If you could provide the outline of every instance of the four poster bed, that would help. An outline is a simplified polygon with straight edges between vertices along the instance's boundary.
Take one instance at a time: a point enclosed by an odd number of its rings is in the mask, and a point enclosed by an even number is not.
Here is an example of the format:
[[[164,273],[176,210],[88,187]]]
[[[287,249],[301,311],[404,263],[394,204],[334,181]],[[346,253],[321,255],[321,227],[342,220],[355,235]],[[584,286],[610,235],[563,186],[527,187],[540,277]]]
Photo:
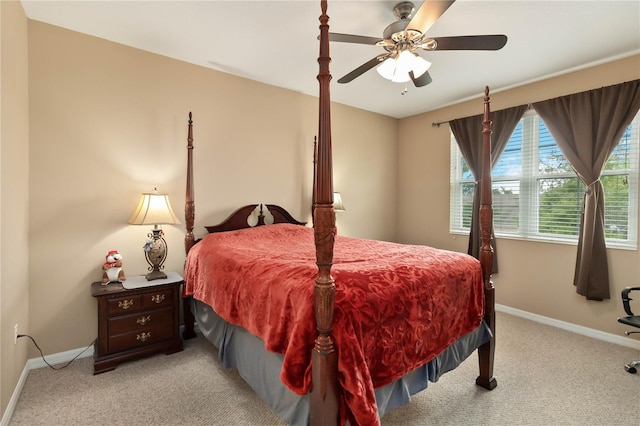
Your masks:
[[[185,214],[187,231],[184,297],[185,338],[194,337],[194,317],[201,332],[217,347],[224,366],[234,367],[275,412],[288,424],[378,424],[382,414],[409,402],[411,397],[478,350],[480,373],[475,383],[489,390],[497,386],[493,373],[495,319],[491,245],[490,115],[488,87],[484,99],[482,199],[481,208],[482,249],[479,261],[468,255],[429,247],[341,237],[335,233],[335,214],[333,210],[332,159],[330,119],[328,18],[325,1],[321,1],[319,76],[319,120],[317,158],[314,171],[313,228],[306,227],[280,206],[259,204],[241,207],[219,225],[207,227],[208,235],[196,243],[194,236],[193,135],[191,113],[188,126],[188,164]]]

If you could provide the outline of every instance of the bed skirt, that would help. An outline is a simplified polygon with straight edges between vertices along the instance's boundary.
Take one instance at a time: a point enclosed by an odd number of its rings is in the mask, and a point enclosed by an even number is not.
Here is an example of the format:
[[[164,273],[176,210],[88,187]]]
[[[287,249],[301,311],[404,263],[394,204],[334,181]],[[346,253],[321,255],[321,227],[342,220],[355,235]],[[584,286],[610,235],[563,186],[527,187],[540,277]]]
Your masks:
[[[193,299],[192,309],[199,330],[218,350],[218,358],[226,368],[235,368],[240,375],[254,390],[261,399],[287,424],[298,426],[308,425],[309,411],[308,395],[299,396],[287,388],[279,379],[283,356],[277,353],[269,352],[265,350],[263,341],[243,328],[229,323],[220,318],[211,307],[204,303]],[[435,382],[445,373],[455,368],[480,346],[490,340],[491,334],[489,327],[483,321],[479,327],[456,341],[433,360],[394,382],[375,390],[376,401],[380,418],[393,409],[411,402],[411,396],[427,388],[429,382]]]

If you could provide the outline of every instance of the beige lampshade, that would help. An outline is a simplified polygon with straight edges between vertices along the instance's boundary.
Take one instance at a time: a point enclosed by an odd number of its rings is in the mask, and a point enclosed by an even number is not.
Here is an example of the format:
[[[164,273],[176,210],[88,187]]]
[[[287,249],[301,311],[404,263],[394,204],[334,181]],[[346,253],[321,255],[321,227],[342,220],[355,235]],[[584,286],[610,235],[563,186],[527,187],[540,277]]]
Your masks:
[[[342,201],[341,196],[339,192],[334,192],[333,195],[333,207],[334,211],[346,211]]]
[[[180,223],[173,211],[170,204],[169,199],[167,194],[161,194],[156,191],[152,193],[142,193],[138,206],[127,223],[138,225],[142,225],[149,224],[153,225],[164,224],[178,224]]]

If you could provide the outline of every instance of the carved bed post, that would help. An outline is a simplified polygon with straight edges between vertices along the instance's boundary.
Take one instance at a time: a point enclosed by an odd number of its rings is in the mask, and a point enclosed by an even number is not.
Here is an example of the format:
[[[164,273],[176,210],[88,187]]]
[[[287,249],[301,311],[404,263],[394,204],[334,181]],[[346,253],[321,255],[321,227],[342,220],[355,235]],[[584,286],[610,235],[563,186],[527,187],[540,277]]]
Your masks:
[[[312,217],[312,224],[313,222],[313,218],[315,213],[316,199],[316,192],[317,170],[318,157],[317,150],[317,136],[314,136],[313,149],[313,174],[312,197],[312,205],[311,209]]]
[[[193,231],[195,214],[194,199],[193,176],[193,132],[192,128],[193,123],[192,118],[192,113],[189,111],[187,147],[187,176],[185,202],[185,220],[186,224],[185,247],[185,253],[188,254],[195,241]]]
[[[194,198],[193,177],[193,148],[192,113],[189,111],[187,147],[187,177],[185,203],[185,220],[186,224],[185,245],[185,253],[188,254],[191,248],[195,243],[193,231],[195,212]],[[184,324],[183,339],[195,338],[194,325],[194,317],[191,311],[191,297],[183,298],[183,318]]]
[[[315,198],[314,219],[314,235],[316,250],[316,262],[318,266],[318,274],[314,286],[314,304],[317,332],[318,332],[312,352],[312,381],[310,399],[310,425],[332,425],[338,423],[339,398],[337,382],[337,351],[331,336],[335,294],[335,284],[331,272],[335,231],[335,213],[333,208],[332,161],[329,84],[331,79],[329,68],[330,59],[329,52],[327,1],[322,0],[320,22],[320,53],[318,61],[319,65],[319,122],[316,179],[314,183]]]
[[[493,374],[495,347],[495,301],[494,296],[495,290],[491,278],[493,262],[493,249],[490,243],[492,234],[493,216],[492,208],[491,155],[491,128],[489,87],[485,87],[483,128],[482,167],[480,187],[481,195],[480,217],[481,237],[481,246],[480,259],[484,281],[485,307],[484,320],[489,326],[493,335],[491,340],[478,348],[479,364],[479,376],[476,380],[476,384],[490,390],[497,386],[497,382]]]

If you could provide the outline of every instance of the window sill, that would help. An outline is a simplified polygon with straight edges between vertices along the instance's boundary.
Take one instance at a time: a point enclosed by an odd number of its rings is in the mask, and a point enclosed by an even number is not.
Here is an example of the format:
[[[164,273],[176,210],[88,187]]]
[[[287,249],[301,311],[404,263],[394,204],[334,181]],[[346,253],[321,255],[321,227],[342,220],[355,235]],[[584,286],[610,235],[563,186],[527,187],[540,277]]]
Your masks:
[[[577,246],[577,240],[571,239],[547,238],[538,236],[536,237],[525,237],[507,234],[496,234],[496,239],[500,240],[501,239],[515,240],[529,242],[533,242],[569,245]],[[607,249],[625,250],[632,251],[637,251],[638,249],[637,242],[636,244],[630,243],[625,243],[611,242],[607,241],[606,244]],[[450,235],[456,235],[467,236],[469,235],[469,231],[450,230]]]

